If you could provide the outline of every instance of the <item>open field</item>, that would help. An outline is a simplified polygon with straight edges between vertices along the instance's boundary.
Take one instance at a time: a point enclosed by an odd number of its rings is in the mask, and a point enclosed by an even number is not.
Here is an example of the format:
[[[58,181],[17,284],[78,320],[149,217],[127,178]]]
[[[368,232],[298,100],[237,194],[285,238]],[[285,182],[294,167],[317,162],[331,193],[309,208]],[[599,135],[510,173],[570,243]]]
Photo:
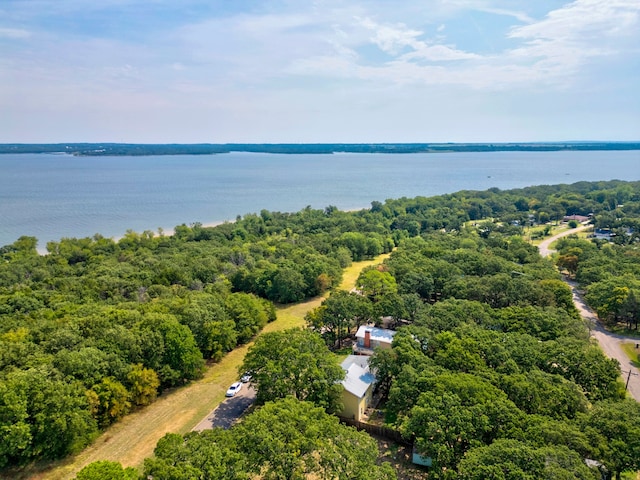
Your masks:
[[[127,416],[104,432],[87,448],[77,455],[47,466],[48,468],[32,466],[3,478],[19,480],[64,480],[74,478],[76,473],[87,464],[100,460],[110,460],[119,462],[124,466],[142,467],[143,459],[152,455],[157,441],[168,432],[185,433],[189,431],[225,398],[225,393],[229,385],[238,379],[238,370],[250,344],[237,348],[225,356],[220,362],[209,365],[202,379],[185,387],[166,392],[151,405]],[[276,320],[265,327],[263,332],[268,332],[304,326],[304,316],[310,310],[320,305],[323,298],[317,297],[301,303],[278,307]],[[340,289],[352,290],[361,269],[382,262],[389,254],[385,254],[368,261],[355,262],[345,270]]]

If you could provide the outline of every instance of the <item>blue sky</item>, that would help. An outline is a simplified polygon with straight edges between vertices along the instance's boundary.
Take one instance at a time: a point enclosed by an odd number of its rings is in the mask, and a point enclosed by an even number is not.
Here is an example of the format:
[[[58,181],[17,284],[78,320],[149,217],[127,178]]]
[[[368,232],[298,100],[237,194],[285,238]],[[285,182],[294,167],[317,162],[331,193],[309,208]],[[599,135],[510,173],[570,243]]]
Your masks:
[[[368,0],[269,1],[225,0],[1,0],[0,5],[0,142],[137,142],[141,143],[246,142],[479,142],[593,140],[640,140],[640,0],[430,0],[397,2]]]

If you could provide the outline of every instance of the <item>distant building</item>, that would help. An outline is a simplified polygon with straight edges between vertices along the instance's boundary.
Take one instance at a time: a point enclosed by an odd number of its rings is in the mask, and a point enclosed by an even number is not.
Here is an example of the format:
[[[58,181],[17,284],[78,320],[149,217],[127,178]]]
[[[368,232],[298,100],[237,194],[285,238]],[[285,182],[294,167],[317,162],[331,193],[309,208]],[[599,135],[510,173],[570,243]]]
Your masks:
[[[569,215],[571,216],[567,216],[563,217],[563,222],[576,221],[579,223],[583,223],[587,222],[592,219],[588,216],[578,215]]]
[[[593,238],[607,240],[611,240],[612,234],[611,230],[607,228],[603,228],[605,229],[595,229],[593,234]]]
[[[385,349],[390,349],[394,336],[396,332],[392,330],[365,325],[363,325],[358,330],[356,334],[356,339],[357,341],[353,348],[354,353],[365,355],[372,355],[375,348],[378,347]]]

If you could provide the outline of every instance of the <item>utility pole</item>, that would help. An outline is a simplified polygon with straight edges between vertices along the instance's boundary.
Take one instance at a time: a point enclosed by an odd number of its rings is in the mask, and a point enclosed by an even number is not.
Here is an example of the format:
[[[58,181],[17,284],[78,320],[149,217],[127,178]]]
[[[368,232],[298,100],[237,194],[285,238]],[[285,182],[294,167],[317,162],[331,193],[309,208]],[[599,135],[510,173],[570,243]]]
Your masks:
[[[628,386],[631,375],[638,376],[638,374],[631,371],[631,368],[628,372],[624,371],[622,371],[622,373],[626,373],[628,374],[625,387],[625,391],[628,390]]]

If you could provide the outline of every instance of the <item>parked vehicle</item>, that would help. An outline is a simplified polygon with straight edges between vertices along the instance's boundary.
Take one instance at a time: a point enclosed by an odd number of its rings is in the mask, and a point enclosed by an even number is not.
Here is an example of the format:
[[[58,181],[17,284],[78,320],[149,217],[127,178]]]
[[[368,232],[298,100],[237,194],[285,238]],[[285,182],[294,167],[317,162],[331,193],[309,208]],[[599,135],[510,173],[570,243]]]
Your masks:
[[[226,397],[233,397],[237,392],[241,390],[242,386],[242,382],[234,382],[229,388],[226,393]]]

